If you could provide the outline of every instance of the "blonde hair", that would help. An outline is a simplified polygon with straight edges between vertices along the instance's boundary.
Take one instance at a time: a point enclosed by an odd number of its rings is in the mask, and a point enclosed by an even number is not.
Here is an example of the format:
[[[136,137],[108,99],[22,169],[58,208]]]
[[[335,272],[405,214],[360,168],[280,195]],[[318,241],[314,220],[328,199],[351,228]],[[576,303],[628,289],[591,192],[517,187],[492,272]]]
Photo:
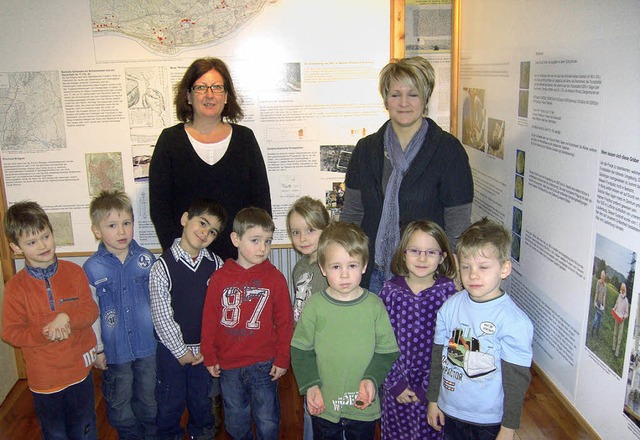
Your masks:
[[[354,223],[339,222],[332,223],[324,229],[319,239],[318,249],[317,253],[319,266],[323,266],[325,263],[327,249],[330,244],[337,244],[344,248],[347,253],[352,257],[360,257],[363,265],[367,263],[369,256],[368,239],[364,232]]]
[[[314,199],[308,196],[303,196],[296,200],[288,212],[286,219],[286,226],[289,236],[291,236],[290,218],[292,214],[296,213],[301,216],[310,228],[316,229],[322,231],[330,224],[331,218],[325,206],[320,200]]]
[[[92,225],[98,226],[100,221],[107,217],[111,211],[118,211],[130,214],[133,221],[134,214],[131,200],[125,192],[118,190],[111,191],[109,190],[102,190],[98,196],[92,199],[89,208],[90,216]]]
[[[511,233],[501,225],[485,217],[469,226],[460,237],[457,246],[457,252],[460,259],[463,256],[472,256],[482,254],[486,246],[490,246],[494,249],[501,264],[510,260]]]
[[[379,92],[386,104],[390,85],[392,80],[396,80],[400,82],[408,85],[416,89],[424,106],[423,115],[427,114],[427,107],[431,95],[435,86],[435,70],[428,60],[419,56],[401,59],[394,59],[381,70],[379,77]]]

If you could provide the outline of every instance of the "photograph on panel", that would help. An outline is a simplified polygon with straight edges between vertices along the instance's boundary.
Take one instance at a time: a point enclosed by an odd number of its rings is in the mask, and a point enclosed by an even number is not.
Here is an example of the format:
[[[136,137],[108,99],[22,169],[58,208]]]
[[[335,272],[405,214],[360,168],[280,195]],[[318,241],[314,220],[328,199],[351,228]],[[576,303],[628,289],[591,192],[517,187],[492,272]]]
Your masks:
[[[628,327],[635,273],[636,253],[602,235],[597,234],[592,272],[587,334],[586,335],[586,347],[607,365],[617,376],[622,377],[628,331]]]

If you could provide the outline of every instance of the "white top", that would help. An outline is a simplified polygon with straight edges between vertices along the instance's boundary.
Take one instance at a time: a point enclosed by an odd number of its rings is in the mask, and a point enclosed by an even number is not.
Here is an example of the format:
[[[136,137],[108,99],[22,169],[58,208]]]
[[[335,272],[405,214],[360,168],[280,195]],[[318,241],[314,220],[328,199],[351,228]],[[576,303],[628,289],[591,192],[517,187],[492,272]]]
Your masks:
[[[188,137],[195,151],[203,161],[210,165],[217,163],[225,154],[229,146],[232,134],[232,129],[228,136],[224,139],[218,142],[212,143],[204,143],[198,141],[187,132]]]

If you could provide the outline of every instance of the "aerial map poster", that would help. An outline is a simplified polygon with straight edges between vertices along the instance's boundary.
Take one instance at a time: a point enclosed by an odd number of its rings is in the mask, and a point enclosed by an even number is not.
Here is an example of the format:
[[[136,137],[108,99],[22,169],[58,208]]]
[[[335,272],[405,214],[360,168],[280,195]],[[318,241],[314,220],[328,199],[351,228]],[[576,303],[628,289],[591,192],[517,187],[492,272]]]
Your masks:
[[[258,139],[270,179],[277,244],[288,244],[283,218],[293,200],[305,194],[324,200],[334,216],[339,217],[341,186],[352,149],[360,138],[378,129],[387,117],[377,89],[377,74],[389,60],[390,4],[389,0],[368,0],[305,2],[286,0],[221,0],[210,2],[191,0],[64,0],[56,2],[6,0],[3,4],[0,27],[0,152],[7,205],[26,199],[38,201],[50,214],[57,214],[56,235],[65,238],[58,250],[69,255],[93,252],[97,246],[88,219],[88,202],[103,189],[124,189],[134,200],[136,239],[147,248],[160,248],[148,212],[148,166],[159,132],[177,123],[173,100],[174,86],[194,59],[205,56],[219,57],[228,64],[246,116],[240,123],[251,128]]]

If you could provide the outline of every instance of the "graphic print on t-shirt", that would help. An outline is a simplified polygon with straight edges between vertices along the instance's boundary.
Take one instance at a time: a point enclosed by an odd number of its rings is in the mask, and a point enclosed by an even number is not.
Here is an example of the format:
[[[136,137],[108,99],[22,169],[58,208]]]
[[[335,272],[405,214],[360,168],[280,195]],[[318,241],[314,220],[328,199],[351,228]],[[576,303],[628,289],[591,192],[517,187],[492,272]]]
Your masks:
[[[296,282],[296,292],[293,307],[294,316],[294,320],[296,323],[299,319],[305,304],[307,300],[312,293],[311,291],[312,287],[313,277],[313,273],[309,271],[305,271],[299,278]]]
[[[232,286],[224,289],[221,300],[223,308],[220,323],[227,328],[236,328],[243,320],[245,330],[259,330],[261,325],[260,317],[268,301],[270,294],[270,290],[265,288],[248,286],[242,287]]]
[[[480,352],[481,346],[480,339],[469,335],[471,328],[465,337],[463,328],[457,328],[452,331],[452,336],[448,343],[447,359],[453,364],[462,367],[467,376],[473,378],[481,376],[490,373],[496,369],[495,358],[492,354]],[[494,325],[488,322],[483,322],[483,336],[492,333],[491,328],[495,329]]]

